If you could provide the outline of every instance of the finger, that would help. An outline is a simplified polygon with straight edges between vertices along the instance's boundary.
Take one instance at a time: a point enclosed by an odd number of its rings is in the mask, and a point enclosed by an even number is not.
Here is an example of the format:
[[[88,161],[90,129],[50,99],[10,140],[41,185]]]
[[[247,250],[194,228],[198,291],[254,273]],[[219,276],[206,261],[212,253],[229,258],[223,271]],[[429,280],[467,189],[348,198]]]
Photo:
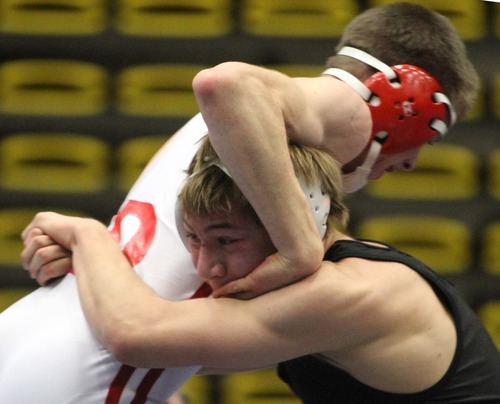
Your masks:
[[[51,262],[41,267],[37,274],[35,278],[39,285],[43,286],[51,281],[60,277],[66,275],[71,267],[71,257],[67,256]]]
[[[33,228],[28,231],[23,231],[23,233],[21,236],[22,241],[25,246],[34,238],[40,236],[44,234],[42,230],[39,228]]]
[[[258,293],[252,292],[238,292],[240,293],[230,294],[224,297],[231,298],[232,298],[240,300],[249,300],[254,298],[262,294],[262,292]]]
[[[43,285],[50,279],[59,277],[66,274],[71,268],[71,257],[69,253],[58,245],[52,245],[38,250],[33,257],[27,269],[32,279],[36,279],[39,284]]]
[[[22,264],[24,269],[29,269],[32,264],[33,259],[38,250],[50,246],[57,244],[48,236],[44,234],[39,234],[40,229],[33,229],[25,234],[25,239],[24,244],[25,246],[21,253],[21,258]]]
[[[25,228],[21,233],[21,237],[23,240],[28,237],[29,233],[35,228],[39,228],[43,230],[44,226],[52,220],[60,215],[56,214],[52,212],[41,212],[36,214],[32,220]],[[47,218],[49,220],[47,223]]]
[[[213,292],[212,296],[216,298],[223,297],[233,297],[242,296],[254,290],[255,286],[250,277],[247,277],[235,280],[224,285]]]
[[[24,240],[26,240],[34,229],[38,228],[36,224],[38,213],[32,220],[24,229],[21,233],[21,238]],[[39,228],[38,231],[42,232],[43,233]]]
[[[39,269],[52,263],[63,258],[69,257],[70,253],[66,250],[57,244],[52,244],[47,246],[37,249],[32,256],[27,268],[30,272],[37,273]]]

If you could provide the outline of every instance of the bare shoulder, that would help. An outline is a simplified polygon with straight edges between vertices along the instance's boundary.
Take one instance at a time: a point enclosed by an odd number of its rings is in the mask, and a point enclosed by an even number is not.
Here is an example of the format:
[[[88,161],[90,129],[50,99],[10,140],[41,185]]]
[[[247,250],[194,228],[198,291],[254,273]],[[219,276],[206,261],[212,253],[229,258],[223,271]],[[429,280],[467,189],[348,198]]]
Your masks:
[[[356,258],[347,258],[337,263],[325,262],[320,271],[311,278],[311,289],[310,298],[322,302],[324,310],[333,313],[334,326],[348,330],[348,334],[353,335],[353,331],[359,331],[362,336],[367,338],[376,337],[376,333],[370,337],[370,329],[377,333],[386,332],[393,327],[399,327],[400,323],[416,312],[423,318],[428,314],[443,308],[441,303],[435,294],[431,286],[416,272],[405,265],[394,262],[379,262]]]
[[[370,305],[372,308],[388,305],[400,298],[406,300],[411,297],[411,293],[419,294],[430,294],[434,295],[432,288],[416,271],[406,265],[398,262],[388,261],[375,261],[361,258],[351,257],[343,260],[337,263],[330,263],[330,267],[337,281],[331,284],[332,289],[344,294],[347,292],[352,295],[354,291],[364,296],[365,298],[370,297]],[[342,285],[337,279],[343,279]],[[418,299],[414,302],[418,304]],[[377,246],[382,245],[373,244]],[[336,290],[339,288],[343,290]]]
[[[357,258],[350,258],[332,265],[331,269],[337,273],[336,278],[343,282],[330,283],[331,289],[340,295],[344,301],[346,313],[335,316],[342,319],[347,331],[344,344],[333,345],[331,350],[323,352],[324,356],[338,364],[359,380],[381,389],[395,388],[407,392],[419,391],[432,385],[443,376],[453,357],[456,340],[454,321],[430,285],[416,272],[403,264],[392,262],[378,262]]]

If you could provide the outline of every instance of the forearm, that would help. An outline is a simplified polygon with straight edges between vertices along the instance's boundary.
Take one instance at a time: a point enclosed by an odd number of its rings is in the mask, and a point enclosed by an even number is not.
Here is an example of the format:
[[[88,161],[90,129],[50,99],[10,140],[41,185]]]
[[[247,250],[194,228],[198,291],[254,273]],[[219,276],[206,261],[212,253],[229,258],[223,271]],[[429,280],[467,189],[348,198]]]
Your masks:
[[[316,266],[322,260],[323,248],[306,199],[299,186],[292,167],[287,146],[287,129],[291,130],[294,112],[289,112],[281,89],[292,83],[291,79],[277,73],[237,64],[219,67],[201,74],[194,80],[194,90],[204,118],[209,128],[210,140],[222,161],[260,217],[278,251],[290,261],[303,266]]]
[[[107,348],[113,352],[123,344],[123,335],[128,331],[137,329],[140,325],[131,323],[144,318],[144,312],[141,308],[143,303],[147,304],[148,298],[154,298],[151,290],[139,280],[128,261],[104,225],[92,220],[87,220],[75,228],[71,249],[73,253],[73,266],[77,281],[81,302],[85,315],[97,337],[103,344]]]

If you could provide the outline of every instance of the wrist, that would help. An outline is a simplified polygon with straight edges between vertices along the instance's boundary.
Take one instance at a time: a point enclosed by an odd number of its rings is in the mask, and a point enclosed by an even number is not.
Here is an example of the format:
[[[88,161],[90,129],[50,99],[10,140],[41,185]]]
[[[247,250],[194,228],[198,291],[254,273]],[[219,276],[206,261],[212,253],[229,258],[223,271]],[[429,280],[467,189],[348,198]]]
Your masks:
[[[311,206],[304,193],[298,187],[299,191],[287,196],[287,200],[292,202],[287,204],[289,212],[282,216],[285,220],[280,223],[281,227],[277,224],[271,228],[274,230],[270,237],[277,236],[277,241],[275,244],[280,254],[290,261],[295,266],[301,265],[304,268],[317,268],[323,259],[325,250],[323,241],[320,236],[318,227],[311,211]]]
[[[324,256],[324,246],[319,236],[314,236],[312,237],[302,237],[301,246],[294,249],[291,259],[293,266],[298,268],[302,271],[309,273],[313,272],[318,268],[322,261]]]
[[[110,237],[110,235],[107,229],[103,224],[96,220],[91,218],[79,218],[74,224],[74,228],[72,236],[69,241],[70,250],[78,246],[81,246],[85,243],[100,243],[101,241]]]

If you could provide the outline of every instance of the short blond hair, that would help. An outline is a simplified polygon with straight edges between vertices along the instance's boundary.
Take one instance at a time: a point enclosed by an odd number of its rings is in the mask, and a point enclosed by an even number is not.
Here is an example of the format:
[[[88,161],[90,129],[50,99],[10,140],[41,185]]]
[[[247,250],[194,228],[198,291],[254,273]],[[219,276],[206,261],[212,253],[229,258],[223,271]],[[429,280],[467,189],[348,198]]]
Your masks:
[[[179,195],[179,202],[185,218],[193,215],[206,214],[226,213],[231,211],[233,202],[239,205],[244,214],[248,215],[260,223],[257,215],[252,207],[230,176],[221,167],[220,162],[207,136],[203,140],[187,171],[188,177]],[[330,195],[331,205],[328,220],[328,229],[339,227],[346,228],[349,216],[348,209],[342,201],[342,176],[340,166],[333,158],[324,152],[307,146],[289,144],[289,150],[292,163],[296,176],[302,180],[307,185],[321,184],[322,190]]]

